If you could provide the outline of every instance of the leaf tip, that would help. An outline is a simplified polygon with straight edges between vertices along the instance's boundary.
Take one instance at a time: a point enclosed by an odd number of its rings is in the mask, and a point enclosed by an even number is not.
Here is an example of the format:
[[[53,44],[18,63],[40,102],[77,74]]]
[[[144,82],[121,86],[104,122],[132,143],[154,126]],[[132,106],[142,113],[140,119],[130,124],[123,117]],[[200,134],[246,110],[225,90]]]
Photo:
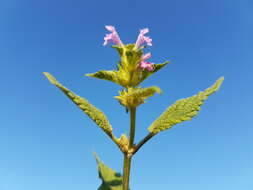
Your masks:
[[[224,80],[224,77],[223,76],[219,78],[215,83],[216,88],[215,91],[217,91],[220,87]]]
[[[92,77],[92,74],[90,73],[86,74],[84,76]]]
[[[158,94],[161,94],[162,92],[162,90],[158,87],[154,87],[157,89],[155,89]]]
[[[224,76],[221,77],[217,80],[220,81],[222,83],[224,80],[225,79]]]
[[[170,61],[165,61],[164,64],[166,65],[172,62]]]
[[[49,73],[47,72],[43,72],[43,73],[52,84],[56,84],[57,82],[55,78]]]
[[[50,74],[47,72],[42,72],[47,78]]]
[[[98,165],[100,161],[100,159],[95,151],[92,151],[93,156],[94,156],[97,163]]]

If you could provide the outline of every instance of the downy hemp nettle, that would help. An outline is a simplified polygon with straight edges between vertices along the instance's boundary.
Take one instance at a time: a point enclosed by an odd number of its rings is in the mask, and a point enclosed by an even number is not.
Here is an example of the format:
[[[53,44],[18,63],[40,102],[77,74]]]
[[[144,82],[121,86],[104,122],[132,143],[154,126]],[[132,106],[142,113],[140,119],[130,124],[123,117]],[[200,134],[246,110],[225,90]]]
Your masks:
[[[59,83],[53,76],[46,72],[44,72],[45,76],[69,98],[104,131],[107,135],[117,146],[124,155],[123,172],[123,176],[103,164],[99,158],[95,155],[98,164],[99,176],[102,181],[102,183],[98,190],[129,190],[129,183],[131,163],[132,158],[139,149],[149,140],[160,132],[172,128],[175,124],[190,120],[195,116],[196,116],[203,102],[213,93],[218,90],[224,79],[223,77],[219,78],[213,85],[205,90],[200,92],[194,96],[179,100],[169,107],[149,126],[147,135],[139,142],[135,143],[135,130],[136,110],[139,105],[143,104],[148,97],[152,96],[156,93],[161,93],[160,87],[154,86],[143,88],[139,85],[146,79],[164,67],[168,62],[157,64],[147,61],[151,57],[151,53],[144,54],[145,45],[152,46],[152,39],[145,35],[149,32],[148,28],[142,29],[135,43],[133,44],[123,44],[117,32],[113,26],[107,26],[105,27],[110,33],[105,36],[103,45],[107,45],[109,43],[114,43],[113,47],[118,53],[120,57],[120,60],[117,66],[117,70],[104,70],[85,75],[88,76],[113,82],[125,88],[115,97],[123,107],[125,107],[130,116],[130,125],[129,134],[123,134],[118,138],[114,136],[112,127],[104,113],[100,110],[91,104],[85,99],[77,95]]]

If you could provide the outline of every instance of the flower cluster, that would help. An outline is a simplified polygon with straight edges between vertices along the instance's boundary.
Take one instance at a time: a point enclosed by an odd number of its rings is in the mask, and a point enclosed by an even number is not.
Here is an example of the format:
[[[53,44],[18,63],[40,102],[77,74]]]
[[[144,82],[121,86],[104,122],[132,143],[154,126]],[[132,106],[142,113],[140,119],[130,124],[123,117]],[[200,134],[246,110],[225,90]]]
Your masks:
[[[124,47],[124,45],[121,40],[114,26],[105,26],[106,29],[110,32],[111,32],[110,34],[106,34],[105,38],[104,36],[104,41],[103,45],[106,45],[111,42],[115,44],[120,47]],[[134,49],[139,49],[143,46],[141,45],[145,43],[149,46],[152,46],[152,39],[149,37],[145,36],[145,34],[149,32],[149,28],[145,28],[141,30],[136,41]],[[151,53],[148,53],[142,56],[138,66],[140,67],[138,68],[145,70],[145,69],[148,71],[153,71],[154,69],[154,64],[150,62],[146,61],[151,57]]]

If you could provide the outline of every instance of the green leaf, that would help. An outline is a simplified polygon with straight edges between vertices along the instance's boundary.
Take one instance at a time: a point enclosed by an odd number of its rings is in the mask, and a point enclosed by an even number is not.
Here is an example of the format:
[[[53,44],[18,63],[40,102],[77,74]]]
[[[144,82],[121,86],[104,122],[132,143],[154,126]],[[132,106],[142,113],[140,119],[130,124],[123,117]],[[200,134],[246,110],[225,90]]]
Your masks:
[[[135,107],[136,107],[141,104],[144,103],[145,99],[146,99],[151,96],[152,96],[156,93],[161,93],[161,92],[160,88],[156,86],[151,86],[153,87],[143,88],[130,88],[126,90],[121,91],[119,96],[114,97],[119,100],[120,104],[128,108]]]
[[[124,52],[124,48],[116,45],[112,45],[111,47],[115,49],[116,49],[120,56],[122,56]]]
[[[160,64],[155,64],[154,67],[155,65],[155,69],[153,71],[149,71],[145,70],[143,71],[141,79],[139,83],[143,81],[147,78],[161,69],[170,62],[168,61],[165,62]]]
[[[133,93],[133,96],[140,97],[145,99],[149,97],[154,95],[156,93],[160,94],[162,92],[160,88],[156,86],[150,86],[152,87],[142,88],[141,88],[137,90]]]
[[[75,94],[71,91],[59,83],[53,76],[46,72],[42,73],[47,77],[49,81],[57,87],[66,95],[85,113],[104,131],[109,135],[111,136],[112,134],[112,128],[107,118],[102,111],[101,111],[91,104],[85,99]]]
[[[103,71],[99,71],[95,73],[87,74],[85,75],[87,76],[96,78],[110,81],[116,83],[118,83],[118,76],[117,71],[111,71],[101,70]]]
[[[94,154],[97,162],[99,174],[100,179],[101,177],[102,183],[98,189],[99,190],[122,190],[122,177],[120,173],[118,173],[107,166],[102,162],[96,154]]]
[[[169,63],[168,61],[160,64],[154,64],[154,69],[153,71],[149,71],[145,69],[141,69],[139,66],[140,61],[142,60],[143,52],[143,47],[141,48],[136,49],[134,44],[128,44],[123,47],[118,46],[116,45],[112,46],[113,48],[117,50],[120,56],[120,59],[117,66],[117,70],[109,70],[111,71],[102,70],[95,73],[87,74],[85,75],[87,76],[110,81],[115,83],[123,87],[128,88],[136,87],[147,78],[162,68],[167,64]]]
[[[195,116],[196,116],[198,112],[200,109],[200,107],[203,103],[208,97],[210,95],[216,91],[218,90],[224,79],[223,76],[216,81],[214,85],[202,92],[199,92],[198,94],[188,98],[178,100],[163,113],[160,115],[158,119],[154,121],[148,129],[151,133],[155,134],[159,132],[164,130],[169,129],[174,125],[180,123],[184,121],[190,120]]]

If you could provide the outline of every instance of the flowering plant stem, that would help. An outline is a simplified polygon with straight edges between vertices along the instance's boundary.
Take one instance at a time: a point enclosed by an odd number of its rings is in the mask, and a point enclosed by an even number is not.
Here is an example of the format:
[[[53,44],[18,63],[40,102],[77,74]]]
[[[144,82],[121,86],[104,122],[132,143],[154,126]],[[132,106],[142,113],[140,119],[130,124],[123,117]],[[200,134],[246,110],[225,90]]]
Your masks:
[[[123,190],[128,190],[129,188],[129,181],[130,175],[131,161],[132,157],[128,157],[128,155],[124,154],[124,161],[123,176],[123,186],[122,184]]]
[[[130,168],[131,170],[131,161],[133,154],[129,153],[124,153],[124,158],[123,175],[123,190],[128,190],[129,188]],[[136,112],[136,108],[130,108],[130,124],[129,143],[128,150],[131,150],[134,144],[135,130]]]
[[[209,96],[218,90],[224,79],[223,77],[219,78],[212,86],[201,92],[193,96],[178,100],[164,111],[148,128],[149,133],[140,141],[135,144],[135,134],[136,112],[137,107],[145,102],[146,99],[152,96],[156,93],[161,93],[161,89],[156,86],[151,86],[143,89],[140,85],[143,81],[164,67],[168,62],[157,64],[146,61],[151,57],[151,53],[144,54],[144,43],[152,47],[152,39],[144,34],[149,32],[148,28],[140,29],[140,33],[135,44],[123,44],[114,26],[106,26],[106,29],[112,33],[106,35],[104,45],[112,42],[116,45],[111,46],[116,49],[120,56],[120,60],[117,66],[117,70],[102,70],[95,73],[87,74],[85,75],[88,76],[113,82],[125,88],[115,97],[124,108],[130,111],[130,126],[129,135],[123,134],[118,139],[113,133],[113,129],[109,121],[104,113],[93,105],[87,100],[75,94],[56,80],[53,76],[46,72],[44,72],[45,76],[69,98],[88,116],[107,134],[118,147],[124,156],[123,176],[105,165],[101,161],[97,156],[95,156],[98,164],[99,176],[103,182],[97,190],[129,190],[129,186],[131,165],[131,161],[134,154],[147,142],[158,133],[170,129],[175,125],[182,122],[190,120],[197,115],[201,106]]]

